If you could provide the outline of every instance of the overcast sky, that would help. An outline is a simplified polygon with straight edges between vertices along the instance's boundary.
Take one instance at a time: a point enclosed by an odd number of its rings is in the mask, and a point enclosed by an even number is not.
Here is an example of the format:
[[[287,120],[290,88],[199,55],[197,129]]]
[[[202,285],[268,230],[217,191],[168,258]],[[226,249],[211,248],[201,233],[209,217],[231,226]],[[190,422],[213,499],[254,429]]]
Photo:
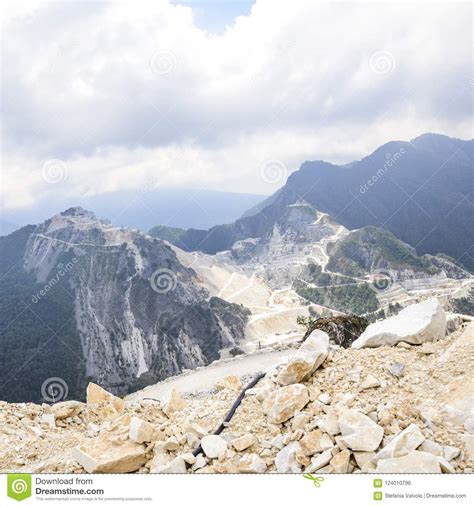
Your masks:
[[[472,91],[472,7],[470,3],[320,3],[314,0],[282,0],[182,2],[162,0],[134,2],[11,2],[3,12],[2,87],[2,207],[29,207],[40,197],[60,191],[70,196],[72,205],[75,196],[151,185],[192,187],[269,194],[283,184],[287,175],[306,160],[321,159],[339,163],[361,158],[389,139],[409,139],[428,131],[471,139]]]

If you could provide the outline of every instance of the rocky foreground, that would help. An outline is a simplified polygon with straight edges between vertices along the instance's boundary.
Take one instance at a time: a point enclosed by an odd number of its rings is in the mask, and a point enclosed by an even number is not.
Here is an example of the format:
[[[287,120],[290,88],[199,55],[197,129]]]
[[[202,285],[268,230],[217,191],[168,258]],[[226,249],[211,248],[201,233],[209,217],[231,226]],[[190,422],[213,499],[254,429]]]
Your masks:
[[[213,435],[242,389],[241,378],[234,376],[223,377],[208,395],[182,397],[176,390],[163,402],[150,399],[133,401],[117,398],[93,383],[89,384],[86,403],[66,401],[51,405],[0,403],[0,472],[202,473],[265,472],[298,473],[396,473],[400,472],[469,473],[474,469],[474,324],[457,317],[448,326],[444,310],[435,298],[405,309],[397,316],[369,326],[349,349],[332,346],[328,335],[320,330],[313,331],[288,363],[268,372],[245,396],[233,417],[220,435]],[[200,444],[203,452],[193,454]]]

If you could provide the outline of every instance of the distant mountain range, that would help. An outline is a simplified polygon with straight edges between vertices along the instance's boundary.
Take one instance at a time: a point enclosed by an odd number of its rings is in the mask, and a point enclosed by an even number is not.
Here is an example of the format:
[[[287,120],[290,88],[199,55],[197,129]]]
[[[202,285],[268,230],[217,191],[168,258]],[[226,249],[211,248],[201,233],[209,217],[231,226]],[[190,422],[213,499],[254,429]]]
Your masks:
[[[79,206],[92,211],[98,216],[106,217],[112,224],[147,231],[158,223],[171,227],[194,228],[207,228],[226,223],[231,223],[240,217],[247,210],[265,199],[265,195],[247,194],[196,189],[156,188],[144,188],[136,190],[110,192],[88,197],[78,197],[74,199],[74,206]],[[0,211],[0,235],[6,235],[25,225],[39,223],[71,206],[71,199],[57,195],[54,200],[42,198],[32,207],[25,209],[7,209]]]
[[[401,240],[414,247],[418,255],[444,253],[470,270],[474,270],[473,225],[474,219],[473,194],[473,160],[474,140],[466,141],[436,134],[425,134],[409,142],[393,141],[380,147],[362,160],[345,165],[335,165],[323,161],[305,162],[298,171],[291,174],[283,188],[230,225],[215,226],[208,230],[167,230],[163,227],[151,229],[150,233],[158,237],[164,237],[178,246],[189,251],[198,250],[209,253],[227,250],[238,240],[263,237],[271,229],[286,210],[287,206],[299,200],[304,200],[320,211],[325,212],[350,230],[370,225],[385,228]]]

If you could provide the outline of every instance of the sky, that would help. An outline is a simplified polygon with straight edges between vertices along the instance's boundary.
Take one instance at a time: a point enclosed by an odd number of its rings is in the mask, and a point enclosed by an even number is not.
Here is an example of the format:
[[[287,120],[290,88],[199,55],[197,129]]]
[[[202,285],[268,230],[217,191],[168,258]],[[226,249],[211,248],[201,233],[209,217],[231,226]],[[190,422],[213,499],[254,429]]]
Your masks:
[[[47,2],[25,0],[2,3],[2,124],[0,208],[25,209],[45,198],[55,198],[59,191],[73,202],[76,197],[150,186],[196,188],[249,193],[270,194],[283,185],[288,175],[305,161],[322,159],[339,164],[362,158],[389,140],[408,140],[428,131],[472,139],[472,7],[470,3],[391,2],[320,2],[316,0],[198,1],[71,1]]]

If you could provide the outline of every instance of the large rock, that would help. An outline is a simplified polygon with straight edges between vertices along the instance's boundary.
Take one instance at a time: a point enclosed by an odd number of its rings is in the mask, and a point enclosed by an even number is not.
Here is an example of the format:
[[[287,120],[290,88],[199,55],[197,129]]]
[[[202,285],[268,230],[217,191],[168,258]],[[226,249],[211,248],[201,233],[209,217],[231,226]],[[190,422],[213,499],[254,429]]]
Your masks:
[[[398,434],[379,452],[375,455],[374,460],[375,461],[382,459],[401,457],[416,449],[424,442],[425,438],[419,427],[415,424],[411,424]]]
[[[378,473],[441,473],[440,457],[421,451],[412,450],[411,452],[401,457],[382,459],[378,461],[376,471]]]
[[[381,442],[385,431],[369,417],[355,410],[347,410],[342,412],[338,419],[343,443],[349,448],[355,451],[373,451],[377,449]]]
[[[172,390],[162,404],[162,409],[165,414],[170,418],[176,412],[183,410],[186,406],[186,401],[182,397],[179,392],[174,389]]]
[[[126,473],[138,470],[147,460],[145,453],[145,446],[137,443],[128,439],[128,435],[130,423],[130,419],[129,415],[123,415],[116,423],[111,430],[96,437],[73,449],[72,456],[88,473]]]
[[[329,347],[329,335],[320,330],[314,330],[308,338],[304,342],[295,354],[280,372],[276,381],[282,385],[288,385],[301,382],[313,374],[316,369],[322,364],[328,355]]]
[[[92,409],[98,412],[101,418],[110,419],[118,417],[124,412],[125,404],[123,400],[115,396],[96,384],[91,382],[87,387],[87,406]]]
[[[227,443],[221,436],[217,435],[210,435],[202,437],[201,444],[203,451],[207,457],[215,459],[217,458],[221,458],[225,455],[227,448]]]
[[[294,416],[295,412],[303,409],[309,401],[309,394],[306,386],[299,384],[295,384],[283,387],[282,387],[272,392],[263,403],[263,408],[267,415],[270,422],[275,423],[282,423]]]
[[[369,325],[359,338],[352,343],[352,347],[358,349],[365,347],[376,347],[384,345],[392,346],[400,342],[404,342],[412,344],[421,344],[425,342],[434,341],[445,337],[446,331],[446,316],[442,306],[438,299],[432,298],[420,303],[412,305],[404,309],[397,315]]]

